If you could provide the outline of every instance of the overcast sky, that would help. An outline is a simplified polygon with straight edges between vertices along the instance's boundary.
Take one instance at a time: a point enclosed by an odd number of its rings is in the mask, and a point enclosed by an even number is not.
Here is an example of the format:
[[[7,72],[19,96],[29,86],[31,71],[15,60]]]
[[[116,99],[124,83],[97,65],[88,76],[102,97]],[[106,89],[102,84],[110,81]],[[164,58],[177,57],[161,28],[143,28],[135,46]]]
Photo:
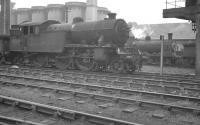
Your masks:
[[[186,21],[175,19],[163,19],[162,16],[162,12],[164,8],[165,10],[165,1],[167,0],[98,0],[98,6],[106,7],[111,11],[117,13],[117,17],[125,19],[128,22],[136,22],[139,24],[148,24],[165,23],[184,22],[188,22]],[[10,0],[16,3],[15,8],[25,8],[33,6],[45,6],[48,4],[64,4],[65,2],[74,1],[86,2],[86,0]]]

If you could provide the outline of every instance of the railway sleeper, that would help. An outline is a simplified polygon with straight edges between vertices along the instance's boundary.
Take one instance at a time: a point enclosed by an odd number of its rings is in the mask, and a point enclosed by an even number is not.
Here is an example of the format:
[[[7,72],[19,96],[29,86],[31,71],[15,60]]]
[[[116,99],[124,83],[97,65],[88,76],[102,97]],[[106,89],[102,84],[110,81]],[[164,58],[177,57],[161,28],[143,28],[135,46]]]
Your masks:
[[[92,97],[94,98],[94,99],[102,101],[111,102],[116,102],[118,100],[111,97],[106,97],[102,95],[96,95]]]
[[[109,85],[111,85],[112,81],[106,80],[99,80],[99,83],[104,86]]]
[[[22,103],[24,102],[18,102],[17,107],[22,108],[28,110],[35,110],[32,104]]]
[[[86,85],[86,89],[90,90],[91,91],[98,91],[103,90],[97,86],[92,86]]]
[[[14,105],[15,105],[16,101],[2,98],[0,99],[1,103],[8,105],[11,105],[9,106]]]
[[[88,83],[97,83],[99,81],[97,79],[87,78],[86,81]]]
[[[0,124],[3,125],[12,125],[10,124],[17,125],[43,125],[45,124],[37,123],[33,122],[19,119],[15,118],[8,117],[2,116],[0,116],[0,122],[1,120]]]
[[[92,123],[100,125],[115,125],[115,123],[107,120],[104,120],[96,118],[87,118],[86,120]]]
[[[130,83],[126,82],[115,81],[111,84],[114,86],[123,87],[123,86],[127,86],[128,88],[129,84]]]
[[[36,109],[35,111],[49,115],[57,116],[62,117],[68,118],[73,120],[77,118],[79,118],[83,116],[85,119],[83,120],[87,120],[97,124],[106,125],[142,125],[137,123],[127,122],[122,120],[114,119],[106,117],[90,114],[82,112],[69,110],[67,109],[60,108],[46,105],[32,102],[19,99],[17,99],[10,97],[0,96],[1,99],[4,100],[10,100],[12,102],[21,102],[26,103],[32,105],[33,105],[37,108]]]
[[[81,98],[86,98],[84,99],[91,98],[93,96],[91,95],[86,93],[82,93],[78,92],[78,93],[75,92],[74,96]]]
[[[141,101],[129,100],[124,99],[120,99],[119,98],[118,103],[122,104],[131,105],[140,106],[138,107],[142,106],[142,102]]]

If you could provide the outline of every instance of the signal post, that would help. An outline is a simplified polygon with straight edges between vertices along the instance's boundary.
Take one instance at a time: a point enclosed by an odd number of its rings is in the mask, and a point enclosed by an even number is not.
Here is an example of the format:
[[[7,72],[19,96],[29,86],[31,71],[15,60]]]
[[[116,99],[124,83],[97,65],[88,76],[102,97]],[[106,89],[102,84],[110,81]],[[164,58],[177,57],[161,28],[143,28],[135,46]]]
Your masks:
[[[199,75],[200,75],[200,14],[199,14],[195,17],[197,18],[196,23],[197,28],[196,26],[197,29],[196,34],[196,74]]]

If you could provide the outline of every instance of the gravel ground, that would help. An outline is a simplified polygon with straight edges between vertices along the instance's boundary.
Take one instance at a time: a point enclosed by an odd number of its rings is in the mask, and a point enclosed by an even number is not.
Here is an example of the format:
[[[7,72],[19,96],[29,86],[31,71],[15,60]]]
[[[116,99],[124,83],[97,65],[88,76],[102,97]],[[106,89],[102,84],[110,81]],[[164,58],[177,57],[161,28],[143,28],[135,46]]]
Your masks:
[[[58,118],[53,117],[46,115],[44,115],[40,113],[40,114],[36,112],[32,112],[27,110],[24,110],[10,106],[0,104],[0,115],[2,115],[8,117],[19,119],[23,120],[28,121],[44,124],[53,125],[82,125],[83,121],[79,122],[81,121],[71,122],[70,120],[66,120]],[[24,123],[23,125],[25,125]]]
[[[163,73],[172,74],[179,74],[194,75],[195,73],[195,69],[189,68],[185,68],[171,67],[163,67]],[[152,66],[144,65],[142,68],[142,72],[158,73],[160,73],[160,67],[158,66]]]
[[[128,106],[113,104],[114,103],[109,103],[110,106],[106,108],[101,108],[97,105],[102,104],[108,104],[108,102],[98,102],[82,98],[74,98],[70,96],[56,95],[51,92],[42,92],[42,94],[39,90],[35,89],[24,89],[20,88],[16,89],[15,87],[10,87],[6,89],[5,88],[1,88],[0,94],[14,97],[37,102],[60,107],[78,110],[80,111],[101,115],[106,116],[114,118],[120,118],[129,121],[134,122],[141,123],[145,125],[187,125],[191,123],[193,124],[191,125],[200,125],[199,116],[195,116],[190,114],[186,114],[185,112],[179,112],[177,113],[173,112],[169,112],[165,110],[151,107],[140,107],[132,105],[128,105],[131,106],[129,107],[136,110],[131,113],[127,113],[120,111],[126,107]],[[69,97],[69,99],[65,100],[59,100],[57,99],[62,97],[64,98]],[[158,117],[163,116],[162,119]]]

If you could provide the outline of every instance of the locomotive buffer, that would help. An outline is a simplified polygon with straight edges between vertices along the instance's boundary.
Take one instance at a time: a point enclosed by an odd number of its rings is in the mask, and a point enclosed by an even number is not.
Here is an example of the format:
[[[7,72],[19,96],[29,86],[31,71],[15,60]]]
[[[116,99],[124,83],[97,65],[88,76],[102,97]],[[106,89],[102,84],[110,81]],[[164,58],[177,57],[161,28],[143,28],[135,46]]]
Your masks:
[[[173,7],[175,8],[168,9],[167,6],[168,4],[172,4],[173,3],[169,0],[166,0],[166,9],[163,10],[163,17],[166,18],[176,18],[181,19],[188,20],[192,21],[193,25],[193,30],[196,31],[196,63],[195,67],[196,71],[196,75],[200,75],[200,0],[186,0],[185,3],[185,7],[179,7],[178,8],[177,3],[181,1],[175,0],[173,0],[175,6]]]

